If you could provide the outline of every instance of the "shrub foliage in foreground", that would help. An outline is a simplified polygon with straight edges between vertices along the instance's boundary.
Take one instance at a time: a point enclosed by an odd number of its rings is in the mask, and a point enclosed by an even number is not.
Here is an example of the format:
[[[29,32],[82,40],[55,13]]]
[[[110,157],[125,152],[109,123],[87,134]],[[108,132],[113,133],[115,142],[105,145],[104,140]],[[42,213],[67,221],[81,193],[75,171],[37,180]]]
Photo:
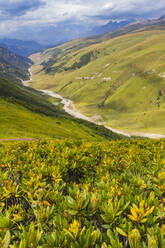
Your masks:
[[[67,141],[23,143],[8,146],[1,146],[0,151],[0,247],[9,248],[52,248],[56,247],[77,248],[100,248],[128,248],[165,248],[164,236],[165,232],[164,196],[165,188],[165,174],[164,170],[165,160],[165,140],[157,141],[144,140],[126,141],[115,141],[99,144],[67,140]]]

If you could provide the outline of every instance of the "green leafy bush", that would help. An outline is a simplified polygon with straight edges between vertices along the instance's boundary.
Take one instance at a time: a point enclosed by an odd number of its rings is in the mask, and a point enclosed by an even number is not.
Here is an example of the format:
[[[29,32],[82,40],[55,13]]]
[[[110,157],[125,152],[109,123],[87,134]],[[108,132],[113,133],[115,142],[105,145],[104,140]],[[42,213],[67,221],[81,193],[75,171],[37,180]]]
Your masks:
[[[165,232],[165,213],[164,209],[165,175],[164,171],[165,163],[165,140],[156,141],[148,140],[129,140],[113,141],[105,143],[91,143],[66,140],[54,142],[43,142],[23,143],[1,146],[0,151],[0,241],[1,247],[8,248],[37,248],[41,247],[46,248],[62,247],[71,248],[100,248],[163,248],[165,244],[164,236]]]

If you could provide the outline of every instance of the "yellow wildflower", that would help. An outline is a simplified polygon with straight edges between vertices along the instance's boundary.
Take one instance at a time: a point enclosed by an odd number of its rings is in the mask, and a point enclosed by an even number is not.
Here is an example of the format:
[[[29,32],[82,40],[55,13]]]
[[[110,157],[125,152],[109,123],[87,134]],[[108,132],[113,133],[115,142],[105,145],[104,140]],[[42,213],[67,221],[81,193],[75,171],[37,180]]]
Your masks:
[[[141,188],[144,189],[147,187],[145,183],[144,184],[144,180],[142,180]]]
[[[48,202],[49,201],[44,200],[43,199],[43,204],[49,207],[52,205]]]
[[[144,200],[140,202],[139,207],[139,209],[134,203],[133,206],[130,211],[131,211],[131,214],[133,215],[128,215],[129,218],[133,221],[135,221],[141,223],[145,223],[147,220],[148,219],[144,217],[146,217],[154,211],[154,206],[150,207],[152,208],[148,207],[147,208],[147,204],[145,204]]]
[[[162,232],[164,236],[165,234],[165,224],[163,224],[161,228],[161,232]]]
[[[85,189],[88,193],[89,189],[89,185],[87,183],[85,186]]]
[[[118,191],[118,196],[119,196],[123,193],[121,191]]]
[[[74,234],[74,235],[76,238],[78,234],[81,226],[80,222],[76,220],[73,220],[73,221],[69,228],[69,231]]]
[[[164,171],[160,173],[159,172],[158,178],[161,182],[164,181],[165,181],[165,172]]]

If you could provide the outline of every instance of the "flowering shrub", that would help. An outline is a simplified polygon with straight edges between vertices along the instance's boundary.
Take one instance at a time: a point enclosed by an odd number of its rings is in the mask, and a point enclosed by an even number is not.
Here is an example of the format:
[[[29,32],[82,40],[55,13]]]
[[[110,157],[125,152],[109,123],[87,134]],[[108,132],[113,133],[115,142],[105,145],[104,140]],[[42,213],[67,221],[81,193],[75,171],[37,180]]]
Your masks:
[[[76,248],[130,248],[165,248],[165,194],[165,175],[164,171],[165,163],[165,140],[129,140],[113,141],[105,143],[90,143],[82,141],[61,140],[54,142],[44,142],[21,143],[10,145],[1,145],[0,150],[0,247],[8,248],[53,248],[57,247]]]

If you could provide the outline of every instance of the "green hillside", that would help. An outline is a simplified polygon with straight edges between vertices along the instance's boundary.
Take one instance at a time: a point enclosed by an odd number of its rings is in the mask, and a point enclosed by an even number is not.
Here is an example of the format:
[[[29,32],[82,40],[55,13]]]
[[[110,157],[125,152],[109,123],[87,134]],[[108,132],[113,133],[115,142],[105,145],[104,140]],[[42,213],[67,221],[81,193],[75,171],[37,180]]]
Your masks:
[[[148,25],[140,24],[133,25],[119,31],[115,38],[112,38],[112,33],[93,39],[84,39],[66,43],[60,46],[46,50],[42,53],[31,56],[35,64],[32,68],[33,74],[33,81],[32,85],[37,88],[50,89],[60,94],[73,100],[79,110],[83,113],[90,116],[97,115],[105,121],[108,125],[131,133],[138,131],[165,134],[165,90],[164,86],[165,82],[165,45],[164,47],[165,34],[164,19],[162,22]],[[126,34],[122,35],[123,30],[127,30]]]
[[[23,57],[15,54],[9,51],[8,49],[0,47],[0,77],[2,77],[6,78],[15,82],[21,82],[21,78],[22,79],[26,80],[30,78],[29,77],[28,68],[32,65],[32,61],[28,58]]]
[[[102,141],[108,139],[117,139],[122,137],[115,134],[108,130],[103,127],[84,121],[75,119],[65,113],[62,109],[61,105],[57,106],[53,105],[50,101],[58,103],[56,99],[50,99],[34,89],[28,88],[1,78],[0,79],[0,139],[9,138],[35,138],[39,139],[44,138],[48,138],[52,139],[57,138],[70,138],[90,140],[98,140]]]
[[[0,146],[0,246],[6,248],[40,248],[153,248],[165,248],[165,242],[165,210],[164,206],[165,200],[164,196],[165,186],[165,140],[154,141],[146,140],[99,142],[90,142],[66,140],[56,140],[52,142],[30,142]]]

